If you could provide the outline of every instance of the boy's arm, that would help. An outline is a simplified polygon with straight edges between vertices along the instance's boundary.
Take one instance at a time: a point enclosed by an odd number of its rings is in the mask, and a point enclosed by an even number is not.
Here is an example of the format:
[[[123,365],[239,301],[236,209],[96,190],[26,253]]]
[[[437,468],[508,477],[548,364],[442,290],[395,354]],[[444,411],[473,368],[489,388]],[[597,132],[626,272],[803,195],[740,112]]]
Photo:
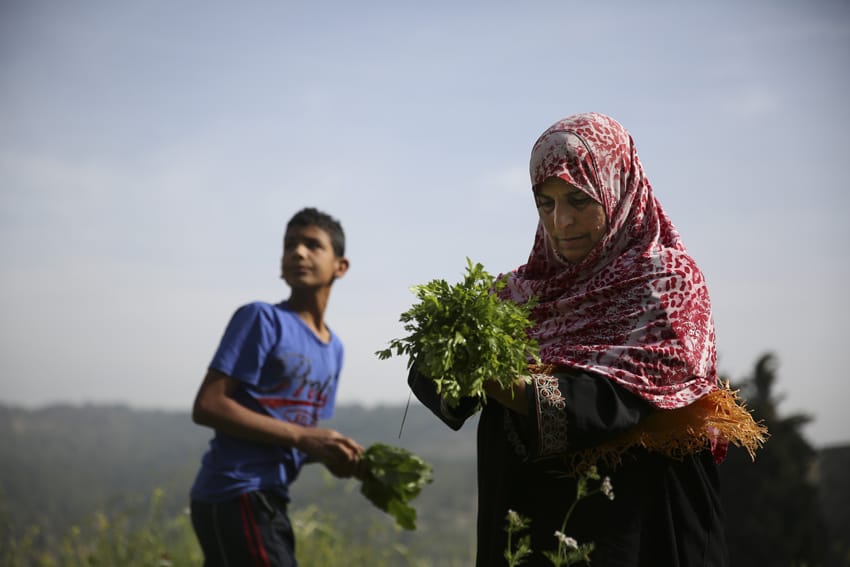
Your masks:
[[[352,439],[332,429],[302,426],[284,421],[253,411],[234,400],[232,396],[239,386],[238,380],[210,368],[194,400],[192,416],[194,422],[214,429],[235,437],[252,441],[292,447],[305,453],[314,460],[321,462],[336,476],[346,477],[359,473],[359,457],[365,449]]]

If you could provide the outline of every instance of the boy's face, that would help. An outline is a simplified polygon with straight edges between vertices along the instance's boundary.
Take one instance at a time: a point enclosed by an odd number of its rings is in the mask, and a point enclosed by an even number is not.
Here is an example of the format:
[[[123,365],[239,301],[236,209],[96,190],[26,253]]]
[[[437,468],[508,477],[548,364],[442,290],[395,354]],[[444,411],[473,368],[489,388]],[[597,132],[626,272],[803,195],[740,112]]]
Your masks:
[[[335,255],[329,234],[324,229],[311,225],[303,227],[293,227],[285,233],[281,264],[282,270],[282,277],[291,288],[316,288],[329,285],[337,278],[345,274],[349,264],[347,259]]]

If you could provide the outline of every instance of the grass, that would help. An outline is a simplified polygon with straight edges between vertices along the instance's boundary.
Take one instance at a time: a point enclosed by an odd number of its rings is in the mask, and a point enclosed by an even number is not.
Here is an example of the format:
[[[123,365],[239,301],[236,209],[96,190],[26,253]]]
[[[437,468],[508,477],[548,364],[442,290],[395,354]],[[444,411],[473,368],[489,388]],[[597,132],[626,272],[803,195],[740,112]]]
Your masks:
[[[8,535],[0,536],[0,565],[7,567],[200,567],[204,561],[192,528],[188,509],[175,514],[167,514],[163,508],[163,490],[154,490],[145,510],[135,514],[132,510],[113,513],[96,512],[85,525],[71,527],[63,537],[51,540],[38,526],[33,526],[21,537],[14,539]],[[375,523],[369,527],[369,537],[355,539],[345,534],[336,518],[313,505],[293,511],[292,517],[296,538],[297,557],[301,565],[343,565],[381,567],[430,567],[429,561],[414,557],[414,553],[402,544],[374,547],[368,542],[393,540],[391,532],[398,529],[387,522]]]

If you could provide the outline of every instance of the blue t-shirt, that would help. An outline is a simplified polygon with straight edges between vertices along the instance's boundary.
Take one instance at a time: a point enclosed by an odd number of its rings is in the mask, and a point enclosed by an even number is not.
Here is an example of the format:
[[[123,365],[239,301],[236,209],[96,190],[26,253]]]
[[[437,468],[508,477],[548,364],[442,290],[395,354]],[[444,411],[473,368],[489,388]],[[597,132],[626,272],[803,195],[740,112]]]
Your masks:
[[[255,411],[268,414],[276,418],[304,426],[315,426],[320,419],[332,418],[339,375],[343,361],[343,345],[332,331],[330,341],[325,343],[289,308],[287,302],[272,305],[260,301],[240,307],[233,316],[209,367],[242,382],[234,397],[239,403]],[[296,449],[240,439],[216,431],[191,491],[191,499],[209,502],[220,502],[254,490],[273,490],[288,498],[288,485],[295,480],[307,456]]]

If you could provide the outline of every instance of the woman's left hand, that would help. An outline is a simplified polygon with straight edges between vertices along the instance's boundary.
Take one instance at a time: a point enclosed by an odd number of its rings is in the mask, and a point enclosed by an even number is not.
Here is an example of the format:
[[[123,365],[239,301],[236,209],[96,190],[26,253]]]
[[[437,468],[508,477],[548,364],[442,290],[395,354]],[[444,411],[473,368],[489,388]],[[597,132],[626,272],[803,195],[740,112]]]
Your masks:
[[[498,402],[509,409],[521,415],[528,415],[527,381],[525,377],[518,377],[514,381],[511,387],[507,389],[503,388],[499,383],[493,380],[487,380],[484,384],[484,390],[490,398]]]

